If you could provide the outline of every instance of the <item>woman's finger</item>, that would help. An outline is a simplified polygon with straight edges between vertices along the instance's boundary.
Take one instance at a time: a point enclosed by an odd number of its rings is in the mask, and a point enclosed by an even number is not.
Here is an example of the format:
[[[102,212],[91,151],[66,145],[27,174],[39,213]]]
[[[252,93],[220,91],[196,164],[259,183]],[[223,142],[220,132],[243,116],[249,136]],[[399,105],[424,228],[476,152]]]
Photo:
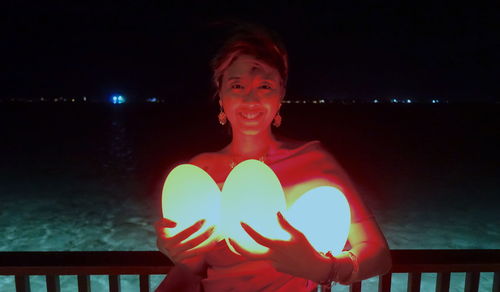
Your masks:
[[[192,249],[177,255],[175,261],[180,262],[186,259],[204,254],[213,248],[217,243],[218,242],[214,241],[205,246],[198,248],[194,248]]]
[[[176,251],[181,252],[183,252],[196,247],[205,241],[213,234],[215,227],[216,226],[211,227],[201,234],[192,239],[191,239],[180,245],[179,246],[176,250]]]
[[[180,243],[184,240],[190,236],[194,233],[198,231],[204,225],[205,221],[206,220],[202,219],[194,223],[194,224],[180,232],[174,236],[170,237],[171,242]]]
[[[260,234],[251,227],[245,223],[241,221],[241,225],[243,228],[248,234],[248,235],[258,243],[266,247],[270,248],[274,246],[274,244],[272,240],[265,237]]]
[[[293,225],[284,218],[286,217],[280,212],[277,213],[278,218],[278,222],[284,230],[288,232],[293,237],[304,237],[304,234],[299,230],[292,226]]]
[[[155,222],[154,226],[157,231],[157,232],[162,233],[164,228],[173,228],[177,226],[177,224],[176,222],[165,218],[162,218]]]
[[[270,255],[270,251],[267,252],[263,254],[255,254],[250,252],[246,250],[233,240],[230,238],[228,238],[229,241],[233,248],[241,255],[250,260],[269,260],[270,258],[269,253]]]

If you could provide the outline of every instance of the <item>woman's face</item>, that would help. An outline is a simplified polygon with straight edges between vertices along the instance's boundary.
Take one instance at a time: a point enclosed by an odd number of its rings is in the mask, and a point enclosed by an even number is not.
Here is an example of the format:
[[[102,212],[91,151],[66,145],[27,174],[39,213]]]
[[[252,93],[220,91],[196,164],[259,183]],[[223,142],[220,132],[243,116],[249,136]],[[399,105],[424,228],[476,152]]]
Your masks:
[[[233,131],[237,131],[247,135],[255,135],[269,128],[273,120],[281,105],[281,100],[284,94],[284,90],[279,73],[276,69],[248,55],[241,55],[224,71],[220,91],[220,102],[231,124]]]

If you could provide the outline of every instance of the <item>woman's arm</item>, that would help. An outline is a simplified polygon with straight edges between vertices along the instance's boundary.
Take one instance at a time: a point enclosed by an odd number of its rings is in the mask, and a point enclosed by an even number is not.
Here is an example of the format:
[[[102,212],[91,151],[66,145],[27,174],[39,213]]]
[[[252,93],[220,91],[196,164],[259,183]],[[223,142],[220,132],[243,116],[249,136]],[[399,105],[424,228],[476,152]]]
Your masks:
[[[360,281],[378,275],[386,274],[390,269],[392,264],[390,254],[387,243],[375,220],[371,218],[359,222],[351,223],[348,239],[352,247],[349,251],[354,255],[352,260],[346,252],[338,257],[336,265],[338,281],[344,284]]]
[[[379,275],[386,274],[390,269],[392,264],[389,250],[386,242],[376,222],[372,219],[368,219],[357,223],[351,223],[349,236],[348,239],[352,248],[333,258],[322,256],[313,268],[317,271],[312,273],[320,280],[310,279],[320,283],[327,283],[334,281],[346,285]]]
[[[376,221],[367,207],[364,203],[351,180],[345,171],[334,157],[325,150],[320,148],[321,155],[319,159],[324,163],[324,170],[325,178],[328,182],[323,181],[321,184],[326,185],[331,185],[339,188],[345,195],[349,202],[351,209],[351,215],[354,220],[351,223],[348,238],[351,248],[348,253],[344,253],[336,257],[337,281],[346,284],[363,280],[378,275],[386,274],[392,266],[392,262],[387,242]]]

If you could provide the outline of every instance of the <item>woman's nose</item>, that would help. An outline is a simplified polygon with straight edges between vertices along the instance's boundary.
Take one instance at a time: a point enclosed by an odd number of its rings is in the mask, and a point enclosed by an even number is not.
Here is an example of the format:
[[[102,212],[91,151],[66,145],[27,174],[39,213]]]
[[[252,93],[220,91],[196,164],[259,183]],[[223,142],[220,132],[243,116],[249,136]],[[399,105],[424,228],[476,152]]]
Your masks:
[[[259,101],[259,98],[255,89],[250,89],[245,95],[244,97],[244,101],[250,103],[255,103]]]

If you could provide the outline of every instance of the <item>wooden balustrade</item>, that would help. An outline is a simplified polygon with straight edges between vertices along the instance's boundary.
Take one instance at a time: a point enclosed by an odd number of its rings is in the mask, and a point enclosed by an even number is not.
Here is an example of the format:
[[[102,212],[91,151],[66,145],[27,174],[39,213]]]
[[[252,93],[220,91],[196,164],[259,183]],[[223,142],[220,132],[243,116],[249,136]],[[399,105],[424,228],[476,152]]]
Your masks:
[[[150,291],[150,275],[168,274],[173,263],[160,253],[156,251],[113,251],[107,252],[99,251],[97,252],[0,252],[0,275],[6,275],[15,276],[15,286],[17,292],[30,292],[29,275],[45,275],[47,292],[60,292],[60,286],[59,275],[77,275],[78,292],[90,292],[90,275],[109,275],[109,292],[120,292],[120,275],[139,275],[139,292]],[[494,276],[491,291],[500,292],[500,250],[391,250],[393,265],[390,273],[380,276],[378,291],[383,292],[390,291],[392,274],[397,273],[403,273],[408,274],[407,292],[420,292],[422,273],[437,273],[436,286],[436,292],[449,291],[451,273],[460,272],[465,272],[465,292],[477,292],[479,287],[480,272],[493,272]],[[360,292],[363,281],[350,285],[350,292]]]

